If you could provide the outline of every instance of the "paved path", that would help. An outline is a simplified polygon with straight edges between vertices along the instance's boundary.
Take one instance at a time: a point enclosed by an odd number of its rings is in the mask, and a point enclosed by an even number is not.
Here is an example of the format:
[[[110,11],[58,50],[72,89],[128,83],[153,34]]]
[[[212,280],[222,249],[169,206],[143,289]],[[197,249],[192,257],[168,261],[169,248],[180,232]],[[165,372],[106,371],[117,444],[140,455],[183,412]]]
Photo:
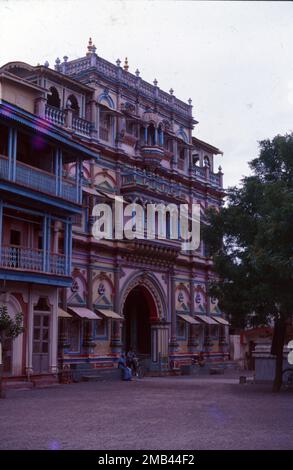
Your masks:
[[[0,449],[186,449],[293,449],[293,393],[289,391],[277,395],[271,394],[270,387],[248,384],[239,386],[234,378],[218,377],[202,377],[194,377],[147,378],[130,382],[101,382],[64,385],[43,389],[8,391],[6,400],[0,400]]]

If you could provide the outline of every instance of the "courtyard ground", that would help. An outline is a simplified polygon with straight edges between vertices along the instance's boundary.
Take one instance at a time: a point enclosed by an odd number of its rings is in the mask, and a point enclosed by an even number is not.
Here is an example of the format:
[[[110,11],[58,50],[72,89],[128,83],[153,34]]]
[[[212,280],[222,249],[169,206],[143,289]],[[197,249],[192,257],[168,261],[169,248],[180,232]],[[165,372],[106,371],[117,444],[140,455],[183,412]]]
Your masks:
[[[273,395],[269,386],[250,384],[239,385],[238,380],[229,376],[146,378],[129,382],[116,381],[72,384],[41,389],[8,391],[6,399],[0,400],[0,449],[96,449],[101,450],[120,449],[200,450],[209,449],[293,449],[293,394],[290,390]]]

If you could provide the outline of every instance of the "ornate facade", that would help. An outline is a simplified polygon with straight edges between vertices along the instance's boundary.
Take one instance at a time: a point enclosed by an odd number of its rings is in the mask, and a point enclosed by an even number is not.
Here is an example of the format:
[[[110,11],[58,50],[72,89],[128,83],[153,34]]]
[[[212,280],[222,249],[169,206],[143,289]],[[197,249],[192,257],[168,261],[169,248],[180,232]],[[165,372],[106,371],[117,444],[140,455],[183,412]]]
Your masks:
[[[149,203],[200,204],[202,217],[208,206],[220,207],[224,193],[221,168],[214,172],[214,157],[221,153],[218,149],[192,136],[195,121],[190,100],[187,104],[176,98],[172,89],[167,93],[160,89],[156,80],[151,84],[141,79],[139,71],[130,74],[127,59],[123,68],[119,59],[114,65],[98,56],[90,39],[85,57],[70,61],[65,56],[62,63],[57,58],[54,70],[46,66],[32,66],[19,62],[8,63],[0,69],[1,96],[0,169],[2,238],[1,242],[0,283],[2,302],[7,302],[11,313],[22,310],[25,318],[25,333],[10,346],[11,361],[6,363],[6,372],[15,375],[55,373],[58,367],[57,350],[63,365],[88,361],[99,367],[114,366],[121,351],[132,346],[145,360],[150,370],[156,370],[164,364],[190,363],[194,355],[202,351],[209,360],[228,359],[228,324],[219,310],[216,299],[208,298],[207,285],[214,272],[202,242],[197,250],[182,252],[180,240],[167,239],[97,240],[91,235],[94,222],[93,207],[98,203],[114,204],[115,196],[122,196],[125,202],[138,202],[144,207]]]

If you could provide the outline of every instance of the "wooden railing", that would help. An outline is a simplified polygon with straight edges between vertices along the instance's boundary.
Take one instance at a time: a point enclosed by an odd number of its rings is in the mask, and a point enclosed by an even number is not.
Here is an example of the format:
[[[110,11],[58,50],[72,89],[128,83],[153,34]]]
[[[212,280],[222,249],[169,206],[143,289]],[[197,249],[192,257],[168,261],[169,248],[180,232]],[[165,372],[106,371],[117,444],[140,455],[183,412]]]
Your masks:
[[[57,253],[47,253],[48,262],[47,263],[47,269],[44,270],[44,251],[36,248],[30,248],[12,245],[5,246],[5,245],[0,248],[0,265],[2,268],[13,269],[17,269],[25,271],[44,272],[61,276],[68,275],[66,265],[65,255]]]
[[[44,171],[21,162],[17,161],[16,164],[16,169],[15,182],[19,184],[50,195],[58,196],[66,200],[73,202],[78,202],[78,198],[76,186],[76,183],[67,179],[62,179],[60,194],[56,194],[56,178],[54,174]],[[0,178],[10,180],[9,175],[9,165],[8,158],[0,155]]]
[[[61,275],[68,275],[66,267],[66,258],[64,254],[47,253],[47,257],[48,261],[47,265],[47,269],[44,270],[44,251],[39,249],[10,245],[8,246],[0,246],[0,266],[7,269],[31,271],[36,272],[46,272],[50,274]]]

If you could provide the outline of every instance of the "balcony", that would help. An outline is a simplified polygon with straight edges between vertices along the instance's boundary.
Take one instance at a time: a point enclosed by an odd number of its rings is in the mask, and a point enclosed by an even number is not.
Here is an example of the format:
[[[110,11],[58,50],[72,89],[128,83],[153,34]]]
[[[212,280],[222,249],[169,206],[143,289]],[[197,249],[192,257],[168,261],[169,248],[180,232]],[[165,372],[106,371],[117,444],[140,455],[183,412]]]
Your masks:
[[[92,126],[90,122],[84,119],[77,117],[73,117],[72,122],[72,127],[75,132],[81,135],[83,135],[89,137],[91,133],[91,130]]]
[[[60,185],[56,185],[56,177],[55,175],[28,165],[18,161],[16,163],[16,173],[14,182],[22,186],[50,195],[59,197],[73,203],[79,203],[78,198],[78,194],[75,182],[63,178]],[[11,180],[9,176],[9,161],[7,157],[0,155],[0,179]]]
[[[45,109],[45,119],[50,122],[56,125],[64,127],[68,129],[72,129],[75,133],[83,136],[90,137],[91,133],[92,126],[91,122],[81,118],[73,115],[71,110],[62,110],[53,106],[46,104]]]
[[[201,182],[209,183],[212,187],[222,188],[222,172],[216,173],[211,172],[209,168],[205,167],[195,166],[193,169],[193,174],[196,180],[203,181]]]
[[[9,245],[11,246],[2,246],[0,250],[0,267],[6,269],[43,273],[50,274],[57,276],[69,276],[70,274],[66,265],[66,256],[61,254],[51,253],[46,253],[42,250],[31,248],[15,246]]]
[[[141,148],[141,153],[144,159],[144,161],[154,167],[156,167],[160,166],[161,162],[164,157],[164,149],[156,145],[143,145]]]
[[[62,126],[65,126],[65,111],[59,109],[49,105],[46,105],[45,110],[45,119],[53,123],[54,124]]]
[[[166,197],[185,200],[184,195],[181,190],[179,186],[175,183],[165,178],[157,176],[150,172],[136,170],[130,173],[122,174],[122,188],[123,192],[129,192],[129,190],[136,190],[141,187],[144,191],[147,190],[157,194],[165,195]]]

